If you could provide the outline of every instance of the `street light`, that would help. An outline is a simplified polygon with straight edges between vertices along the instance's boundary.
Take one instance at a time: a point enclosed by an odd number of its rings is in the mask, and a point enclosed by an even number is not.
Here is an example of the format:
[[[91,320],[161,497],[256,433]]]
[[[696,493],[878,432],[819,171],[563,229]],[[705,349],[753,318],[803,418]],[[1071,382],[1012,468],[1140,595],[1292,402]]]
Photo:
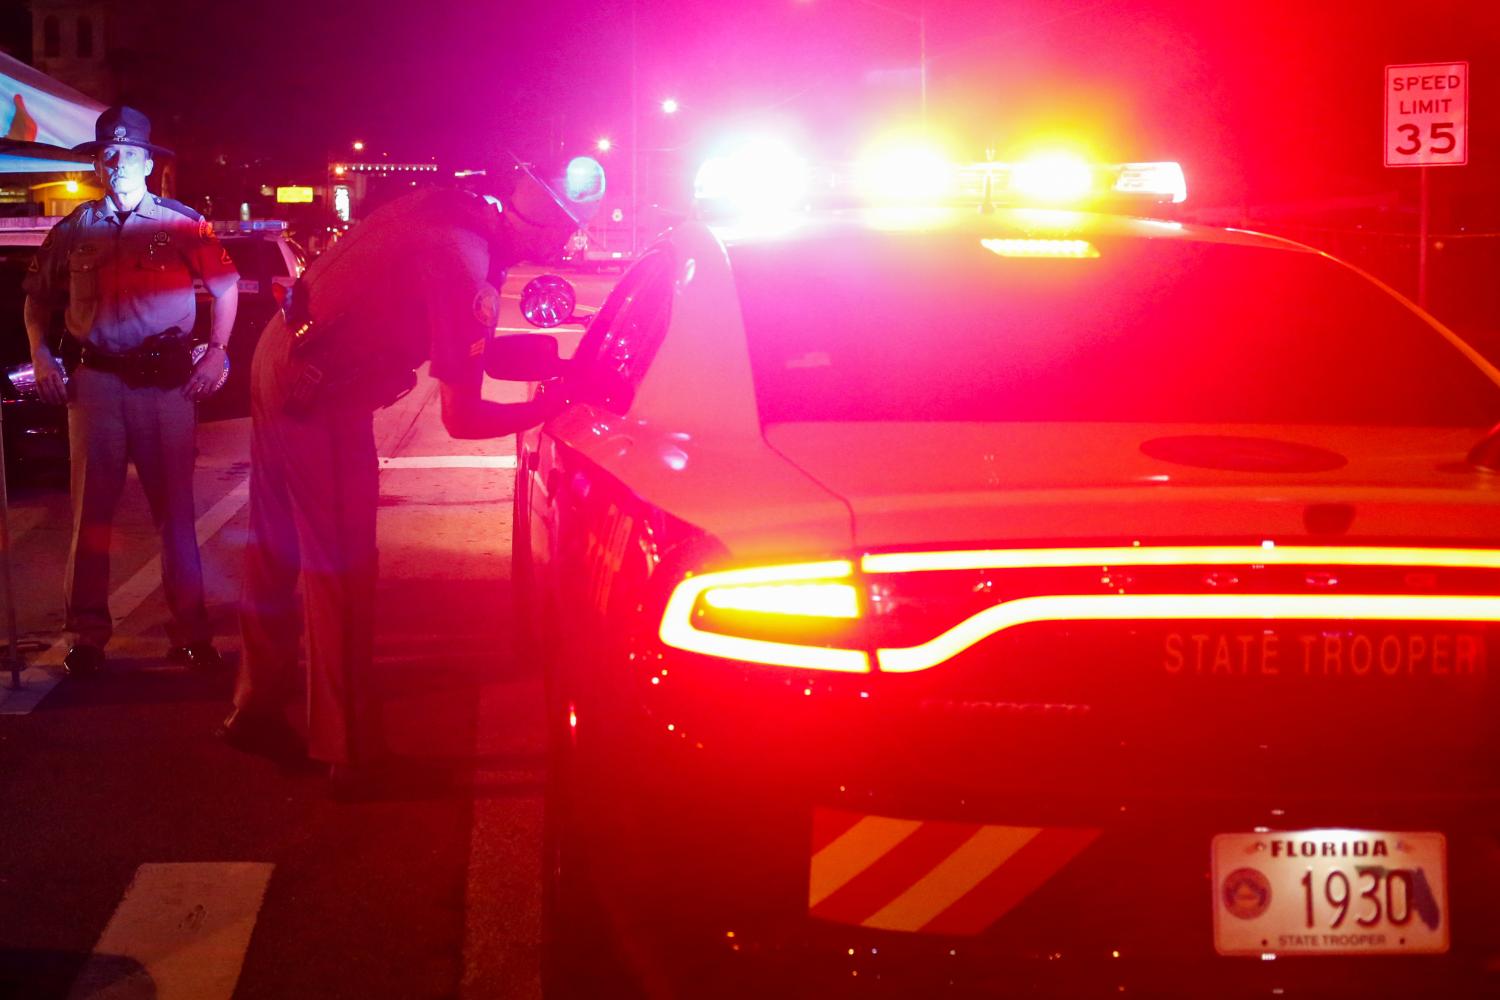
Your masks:
[[[674,99],[669,97],[663,100],[660,106],[663,113],[669,115],[675,114],[679,109],[679,103]]]
[[[365,142],[356,139],[352,144],[352,147],[355,152],[362,152],[365,148]]]
[[[598,152],[603,153],[610,151],[613,145],[611,141],[608,137],[601,137],[595,142],[595,147]]]

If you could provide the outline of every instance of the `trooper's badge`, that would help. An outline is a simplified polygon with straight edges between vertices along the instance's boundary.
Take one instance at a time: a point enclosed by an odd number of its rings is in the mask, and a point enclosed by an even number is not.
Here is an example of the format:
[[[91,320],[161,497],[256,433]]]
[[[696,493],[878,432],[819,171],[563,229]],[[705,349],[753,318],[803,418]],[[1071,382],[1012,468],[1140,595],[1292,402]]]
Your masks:
[[[152,237],[151,242],[153,246],[162,247],[168,245],[171,241],[170,235],[165,231],[157,231]]]
[[[474,298],[472,306],[474,317],[486,331],[493,331],[498,325],[500,306],[500,294],[491,284],[485,283],[479,287]]]

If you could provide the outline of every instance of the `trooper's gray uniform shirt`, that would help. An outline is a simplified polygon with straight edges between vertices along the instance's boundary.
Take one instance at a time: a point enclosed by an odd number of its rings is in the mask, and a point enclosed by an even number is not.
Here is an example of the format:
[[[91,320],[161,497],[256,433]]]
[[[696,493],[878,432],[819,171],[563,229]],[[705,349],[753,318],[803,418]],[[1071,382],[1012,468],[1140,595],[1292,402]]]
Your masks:
[[[131,388],[116,374],[79,367],[68,385],[73,514],[73,538],[65,581],[66,629],[73,642],[103,647],[113,631],[108,606],[110,530],[129,461],[134,463],[162,539],[163,582],[173,619],[168,628],[173,645],[191,645],[211,638],[204,608],[201,565],[194,529],[193,473],[195,416],[193,403],[178,389]],[[206,221],[192,208],[147,192],[134,212],[118,213],[109,198],[83,204],[55,226],[39,250],[26,279],[25,291],[50,311],[64,310],[64,326],[71,337],[112,354],[126,353],[151,336],[175,327],[185,334],[192,330],[196,313],[195,278],[217,297],[238,281],[238,272]]]

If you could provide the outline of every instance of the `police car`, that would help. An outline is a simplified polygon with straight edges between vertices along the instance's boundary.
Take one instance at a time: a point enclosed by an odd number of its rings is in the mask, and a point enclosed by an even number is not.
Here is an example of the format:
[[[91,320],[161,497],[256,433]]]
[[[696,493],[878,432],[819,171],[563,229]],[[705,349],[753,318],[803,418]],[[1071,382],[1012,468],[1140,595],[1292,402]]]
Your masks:
[[[853,206],[738,231],[691,221],[663,238],[625,275],[565,362],[546,333],[498,338],[487,357],[492,376],[538,380],[570,405],[518,441],[513,574],[530,653],[546,666],[550,743],[544,981],[553,996],[1291,995],[1493,995],[1500,986],[1500,707],[1494,674],[1500,598],[1500,371],[1415,305],[1351,266],[1287,239],[1085,210],[1003,206],[988,166],[981,207]],[[560,321],[573,307],[557,278],[523,303]]]
[[[9,473],[25,470],[54,478],[66,467],[68,452],[65,412],[33,397],[30,375],[30,347],[23,320],[24,293],[23,284],[30,262],[58,217],[0,218],[0,368],[7,376],[0,379],[0,422],[3,426],[6,467]]]
[[[303,249],[289,238],[287,223],[280,220],[215,221],[212,228],[240,272],[238,305],[235,325],[229,345],[230,375],[223,388],[199,404],[200,419],[213,419],[248,415],[249,409],[249,376],[251,360],[260,334],[270,318],[281,307],[296,280],[306,267],[307,259]],[[193,333],[194,340],[206,341],[210,330],[210,297],[200,282],[195,282],[199,307]]]

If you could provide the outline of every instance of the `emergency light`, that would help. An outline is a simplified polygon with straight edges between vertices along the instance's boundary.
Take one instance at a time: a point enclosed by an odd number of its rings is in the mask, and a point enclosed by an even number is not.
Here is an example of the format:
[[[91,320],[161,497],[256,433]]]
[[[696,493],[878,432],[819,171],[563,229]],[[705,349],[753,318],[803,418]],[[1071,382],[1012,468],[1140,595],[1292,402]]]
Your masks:
[[[236,221],[228,220],[226,221],[213,221],[211,225],[214,233],[220,236],[224,235],[257,232],[281,232],[287,229],[287,222],[280,220],[244,220]]]
[[[933,149],[917,146],[882,149],[853,164],[809,166],[786,147],[762,140],[742,145],[705,162],[695,178],[695,199],[700,217],[722,222],[741,221],[769,210],[784,212],[808,206],[879,209],[920,206],[990,210],[998,208],[1132,209],[1182,203],[1186,198],[1186,181],[1180,164],[1171,161],[1100,164],[1067,154],[1050,154],[1013,162],[952,163]],[[1077,248],[1055,247],[1056,256],[1072,256]],[[1042,248],[1031,246],[1027,255],[1036,255]]]

